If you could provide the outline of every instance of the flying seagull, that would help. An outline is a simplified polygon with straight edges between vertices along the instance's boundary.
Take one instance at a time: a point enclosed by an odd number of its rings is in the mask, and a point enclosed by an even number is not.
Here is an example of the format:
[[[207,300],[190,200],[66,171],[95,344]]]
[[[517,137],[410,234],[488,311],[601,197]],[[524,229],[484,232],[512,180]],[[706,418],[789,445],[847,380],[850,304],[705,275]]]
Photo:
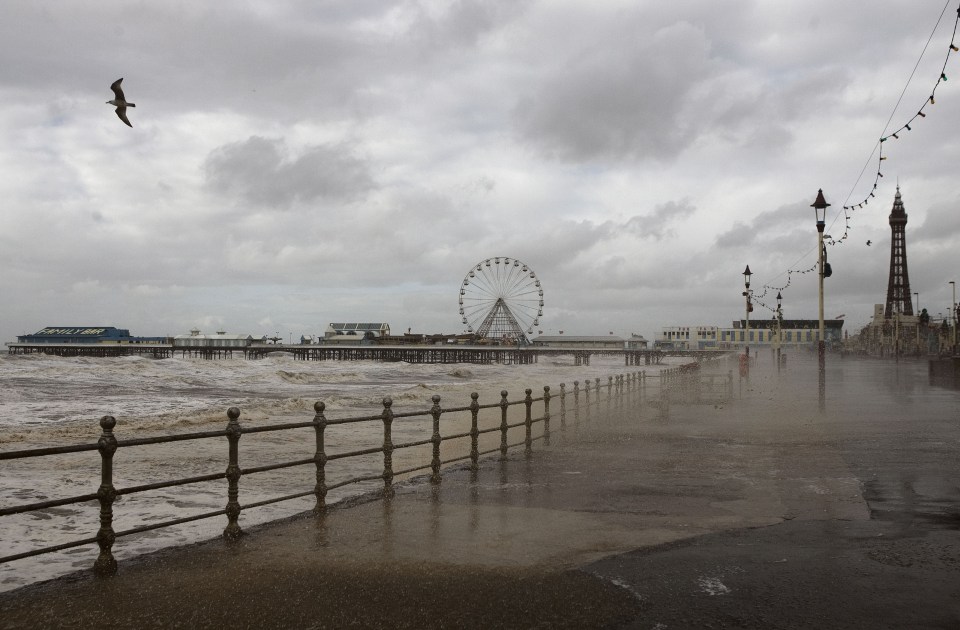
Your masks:
[[[133,127],[126,115],[126,111],[127,107],[135,107],[135,104],[126,101],[120,84],[124,78],[120,78],[111,85],[111,89],[115,95],[115,99],[106,102],[109,104],[116,106],[116,114],[127,126]]]

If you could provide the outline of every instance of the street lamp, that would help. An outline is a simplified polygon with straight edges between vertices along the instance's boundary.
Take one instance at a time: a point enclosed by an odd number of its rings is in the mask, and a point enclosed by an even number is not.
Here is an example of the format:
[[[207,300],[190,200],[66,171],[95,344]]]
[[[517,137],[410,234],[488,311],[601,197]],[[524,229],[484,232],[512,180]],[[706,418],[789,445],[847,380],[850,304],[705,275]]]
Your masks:
[[[749,314],[752,310],[750,285],[750,281],[752,274],[748,264],[743,272],[745,289],[743,295],[745,298],[745,307],[746,313],[744,338],[745,350],[746,355],[749,357]]]
[[[832,205],[825,201],[822,190],[819,188],[815,203],[810,205],[815,209],[816,223],[818,234],[818,263],[819,329],[818,352],[819,374],[819,407],[821,411],[825,410],[825,337],[824,314],[824,249],[823,240],[824,236],[826,208]]]

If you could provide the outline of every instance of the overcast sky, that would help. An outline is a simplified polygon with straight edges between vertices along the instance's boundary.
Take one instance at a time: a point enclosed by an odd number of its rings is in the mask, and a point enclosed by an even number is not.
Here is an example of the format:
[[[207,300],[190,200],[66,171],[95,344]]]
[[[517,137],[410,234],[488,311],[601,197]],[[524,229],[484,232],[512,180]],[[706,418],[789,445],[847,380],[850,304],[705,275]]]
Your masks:
[[[744,315],[742,271],[749,263],[755,289],[782,285],[787,318],[817,318],[816,274],[787,274],[815,264],[816,234],[812,204],[820,187],[831,204],[827,231],[837,240],[845,231],[842,206],[863,201],[877,176],[877,139],[924,111],[898,139],[887,142],[875,199],[851,215],[849,237],[828,251],[834,276],[826,280],[826,317],[844,314],[850,331],[869,321],[874,303],[885,301],[890,255],[889,215],[898,180],[909,219],[906,231],[910,285],[934,316],[950,308],[950,280],[960,280],[960,53],[951,55],[933,105],[927,104],[952,42],[958,2],[941,0],[686,0],[507,0],[159,2],[5,0],[0,12],[0,341],[49,326],[113,325],[140,335],[176,335],[197,328],[255,335],[321,334],[329,321],[388,322],[394,331],[459,333],[458,290],[471,266],[495,255],[518,259],[534,270],[544,289],[543,334],[642,334],[651,340],[664,325],[728,325]],[[110,84],[122,76],[131,128],[112,112]],[[896,107],[932,31],[930,45]],[[773,315],[759,305],[751,318]],[[774,306],[775,289],[760,301]]]

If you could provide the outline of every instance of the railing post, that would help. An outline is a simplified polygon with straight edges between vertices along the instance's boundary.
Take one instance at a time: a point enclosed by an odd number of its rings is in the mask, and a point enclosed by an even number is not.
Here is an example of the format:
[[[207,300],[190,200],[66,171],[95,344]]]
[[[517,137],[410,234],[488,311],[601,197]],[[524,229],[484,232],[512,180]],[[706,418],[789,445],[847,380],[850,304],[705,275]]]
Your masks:
[[[500,430],[501,434],[500,455],[500,460],[503,461],[507,459],[508,444],[507,440],[508,426],[508,406],[509,404],[507,400],[508,392],[502,389],[501,394],[500,408],[501,406],[501,419]]]
[[[601,384],[601,380],[598,376],[595,380],[595,388],[596,406],[599,414],[601,403],[602,393]]]
[[[241,476],[238,453],[238,446],[242,431],[238,419],[240,415],[240,409],[236,407],[231,407],[226,411],[229,419],[226,430],[229,447],[229,458],[226,476],[228,483],[228,500],[225,510],[228,519],[228,523],[223,532],[223,537],[228,540],[237,540],[243,533],[238,523],[241,508],[238,500],[239,492],[239,480]]]
[[[100,527],[97,533],[96,537],[100,552],[94,564],[93,569],[95,575],[102,577],[113,576],[117,571],[117,562],[112,553],[112,546],[115,541],[115,533],[112,527],[112,506],[116,497],[116,490],[113,485],[112,474],[112,467],[113,457],[117,449],[117,440],[112,431],[117,421],[111,416],[103,416],[99,423],[102,429],[101,435],[98,441],[98,447],[101,457],[101,484],[98,489],[97,494],[100,505]]]
[[[431,410],[431,414],[433,418],[433,432],[431,438],[433,455],[431,465],[432,470],[431,479],[431,483],[435,485],[441,483],[440,465],[441,467],[440,448],[442,439],[440,432],[440,419],[442,412],[440,405],[441,396],[437,395],[433,395],[431,399],[433,403]]]
[[[579,429],[579,418],[580,414],[579,397],[580,390],[579,389],[579,381],[575,379],[574,384],[574,425],[576,429]]]
[[[383,441],[383,451],[384,469],[382,475],[384,483],[383,496],[389,498],[394,496],[392,458],[393,447],[391,430],[393,418],[392,405],[392,399],[389,397],[384,397],[382,403],[384,408],[381,415],[383,423],[384,436]]]
[[[585,402],[584,406],[585,414],[585,423],[589,423],[590,419],[591,408],[590,393],[590,379],[585,380],[584,388]]]
[[[620,388],[619,407],[621,413],[621,417],[628,407],[629,399],[628,374],[621,374],[619,377]]]
[[[566,428],[566,414],[565,391],[565,383],[560,383],[560,420],[561,432],[565,432]]]
[[[525,416],[525,455],[529,457],[532,453],[532,389],[528,388],[525,391],[525,399],[524,399],[526,411]]]
[[[325,453],[325,429],[327,422],[324,413],[325,407],[325,403],[317,401],[314,406],[315,414],[313,423],[315,428],[316,440],[316,451],[315,455],[316,475],[316,483],[314,491],[316,499],[316,504],[313,510],[314,514],[319,515],[325,513],[326,509],[325,498],[327,494],[327,487],[325,481],[325,465],[327,461],[327,457]]]
[[[544,446],[550,446],[550,386],[544,386],[544,414],[543,418],[544,426]]]
[[[478,442],[479,438],[478,418],[479,408],[478,398],[479,394],[475,391],[471,396],[470,411],[471,409],[471,450],[470,452],[471,464],[470,468],[472,472],[477,472],[479,468],[478,462],[479,458],[479,446]]]

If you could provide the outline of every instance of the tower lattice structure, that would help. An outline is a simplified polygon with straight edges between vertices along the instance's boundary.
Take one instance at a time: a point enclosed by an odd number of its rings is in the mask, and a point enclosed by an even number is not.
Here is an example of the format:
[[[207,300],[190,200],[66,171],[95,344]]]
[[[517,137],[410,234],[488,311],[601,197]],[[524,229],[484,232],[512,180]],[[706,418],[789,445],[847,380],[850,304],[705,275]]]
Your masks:
[[[907,217],[902,200],[900,190],[898,185],[889,221],[892,234],[889,278],[884,316],[887,320],[897,314],[913,316],[913,309],[909,280],[905,236],[905,227],[907,223]]]

